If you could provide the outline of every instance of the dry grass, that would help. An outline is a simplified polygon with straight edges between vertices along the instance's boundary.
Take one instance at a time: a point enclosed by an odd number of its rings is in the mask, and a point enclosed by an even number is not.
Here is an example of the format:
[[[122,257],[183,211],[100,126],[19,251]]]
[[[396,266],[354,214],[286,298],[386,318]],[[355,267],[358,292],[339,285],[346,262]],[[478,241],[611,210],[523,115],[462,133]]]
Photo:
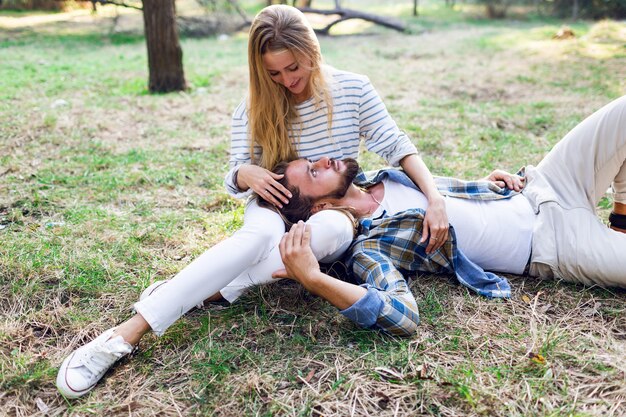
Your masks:
[[[242,205],[224,194],[220,180],[226,170],[230,113],[246,91],[245,38],[184,40],[187,76],[194,86],[189,92],[164,96],[144,95],[145,59],[141,39],[109,37],[107,24],[98,35],[52,36],[43,23],[31,32],[10,32],[6,46],[0,49],[0,119],[0,403],[0,415],[15,416],[147,416],[212,415],[361,416],[365,415],[626,416],[626,292],[510,276],[514,294],[509,301],[491,301],[472,295],[447,277],[418,276],[411,285],[422,315],[421,332],[411,339],[397,339],[356,328],[326,303],[290,283],[280,283],[253,291],[231,307],[211,306],[184,316],[160,339],[149,334],[131,356],[113,369],[88,397],[75,401],[64,401],[53,386],[57,368],[66,354],[130,315],[129,307],[149,282],[171,276],[204,250],[230,234],[241,222]],[[321,39],[328,62],[338,67],[369,74],[399,124],[411,135],[434,172],[473,178],[499,166],[512,170],[526,163],[534,163],[581,118],[626,90],[626,56],[622,50],[624,24],[611,22],[573,27],[581,35],[574,40],[553,41],[551,35],[558,25],[507,22],[507,26],[472,22],[438,27],[421,34],[405,35],[373,30],[367,35]],[[372,168],[381,162],[366,153],[364,163]],[[52,106],[60,98],[68,105]]]

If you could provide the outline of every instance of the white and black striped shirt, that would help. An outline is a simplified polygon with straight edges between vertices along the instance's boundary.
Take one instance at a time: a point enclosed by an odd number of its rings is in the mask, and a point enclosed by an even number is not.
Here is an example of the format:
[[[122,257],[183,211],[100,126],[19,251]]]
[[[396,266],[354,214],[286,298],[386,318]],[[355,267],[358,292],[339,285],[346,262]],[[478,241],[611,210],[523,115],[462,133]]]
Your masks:
[[[417,152],[415,147],[390,116],[380,97],[366,76],[338,70],[326,67],[333,100],[333,119],[329,137],[327,113],[327,106],[323,103],[316,109],[312,98],[296,106],[300,119],[294,126],[291,141],[299,156],[314,161],[326,156],[336,159],[358,158],[360,142],[362,137],[368,150],[377,153],[393,166],[397,166],[403,157]],[[251,164],[247,113],[246,108],[246,99],[235,109],[232,120],[230,169],[225,179],[225,185],[229,194],[238,197],[247,197],[252,191],[241,192],[233,181],[234,175],[241,164]],[[262,149],[255,145],[254,154],[254,161],[259,161]]]

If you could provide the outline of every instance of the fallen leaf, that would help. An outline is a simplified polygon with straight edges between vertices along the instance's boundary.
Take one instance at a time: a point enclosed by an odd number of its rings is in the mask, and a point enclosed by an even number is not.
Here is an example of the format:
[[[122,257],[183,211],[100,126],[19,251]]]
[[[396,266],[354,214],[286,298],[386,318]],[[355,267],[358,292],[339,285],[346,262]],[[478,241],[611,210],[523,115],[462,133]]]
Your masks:
[[[37,397],[35,400],[35,402],[39,410],[44,414],[49,412],[49,408],[44,402],[41,398]]]
[[[311,369],[307,375],[305,379],[306,382],[309,383],[315,374],[315,370],[313,369]]]
[[[552,310],[553,306],[551,304],[548,304],[544,305],[539,308],[538,309],[539,313],[544,314],[551,310]]]
[[[522,295],[521,300],[528,304],[532,303],[531,302],[531,298],[526,295]]]
[[[546,361],[544,357],[540,354],[537,354],[533,352],[530,352],[528,355],[529,358],[534,362],[541,365],[545,365]]]
[[[417,377],[421,379],[433,379],[432,376],[428,376],[429,370],[429,366],[425,363],[420,365],[417,368]]]
[[[427,377],[427,373],[428,369],[427,364],[424,363],[421,367],[420,372],[420,378],[424,379]]]
[[[566,39],[575,38],[576,36],[574,32],[571,28],[567,26],[564,26],[559,29],[555,35],[553,35],[553,39],[561,40]]]
[[[544,379],[552,379],[553,377],[553,371],[551,367],[549,367],[544,374]]]
[[[302,378],[301,376],[298,376],[298,379],[303,383],[310,383],[311,380],[315,374],[315,369],[311,369],[308,373],[306,377]]]
[[[598,310],[601,305],[600,303],[594,303],[594,305],[590,307],[585,309],[582,311],[582,315],[588,317],[598,314]]]
[[[404,379],[404,375],[396,371],[389,368],[383,367],[378,367],[374,369],[380,376],[387,380],[392,379],[397,379],[402,380]]]
[[[291,383],[287,381],[281,381],[277,383],[276,388],[278,390],[282,390],[287,388],[290,387]]]

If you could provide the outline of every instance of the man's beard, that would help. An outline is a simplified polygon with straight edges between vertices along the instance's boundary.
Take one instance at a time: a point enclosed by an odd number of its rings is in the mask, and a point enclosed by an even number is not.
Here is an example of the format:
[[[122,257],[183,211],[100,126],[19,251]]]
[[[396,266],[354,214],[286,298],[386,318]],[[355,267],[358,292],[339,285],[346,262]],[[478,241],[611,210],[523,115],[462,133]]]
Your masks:
[[[353,181],[358,173],[360,168],[358,163],[355,159],[351,158],[347,158],[342,160],[345,166],[345,170],[341,174],[341,182],[338,188],[324,197],[334,199],[339,199],[343,198],[346,194]]]

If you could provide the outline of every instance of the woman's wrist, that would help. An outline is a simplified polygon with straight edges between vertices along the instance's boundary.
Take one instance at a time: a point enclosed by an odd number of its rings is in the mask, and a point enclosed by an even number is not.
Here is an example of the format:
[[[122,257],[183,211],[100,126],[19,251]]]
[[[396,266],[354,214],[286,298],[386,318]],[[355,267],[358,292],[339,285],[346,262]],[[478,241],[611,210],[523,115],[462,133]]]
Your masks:
[[[248,190],[250,188],[246,181],[245,180],[245,168],[249,165],[246,164],[239,166],[239,168],[234,172],[233,177],[233,181],[235,185],[239,190],[243,192]],[[243,176],[242,174],[242,170],[244,174]]]
[[[435,192],[428,196],[427,197],[427,198],[429,205],[435,204],[439,204],[444,202],[444,197],[437,191],[435,191]]]

